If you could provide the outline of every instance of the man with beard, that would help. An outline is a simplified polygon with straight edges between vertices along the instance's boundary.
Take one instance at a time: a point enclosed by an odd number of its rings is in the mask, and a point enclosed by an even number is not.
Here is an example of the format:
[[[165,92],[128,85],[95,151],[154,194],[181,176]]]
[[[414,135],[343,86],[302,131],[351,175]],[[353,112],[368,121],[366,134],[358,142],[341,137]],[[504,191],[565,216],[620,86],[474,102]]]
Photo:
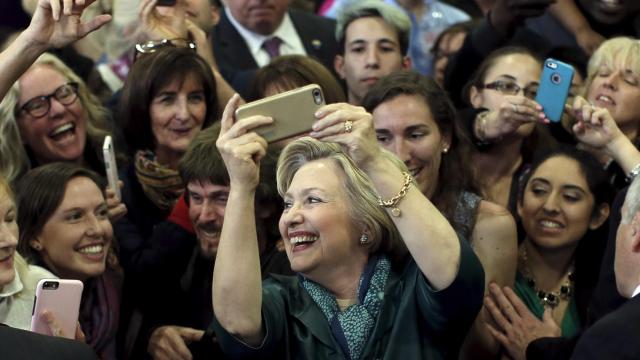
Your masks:
[[[213,314],[211,291],[212,287],[212,273],[229,190],[229,176],[215,144],[220,128],[219,123],[200,132],[194,139],[179,164],[179,171],[186,188],[185,195],[178,202],[168,219],[154,228],[154,244],[150,252],[156,255],[153,270],[147,273],[149,293],[144,304],[145,314],[142,330],[142,339],[149,354],[155,359],[186,359],[204,357],[213,358],[216,348],[212,342],[212,331],[209,327]],[[292,274],[286,254],[277,249],[276,242],[279,238],[277,225],[281,207],[275,184],[275,175],[277,152],[270,150],[261,162],[261,180],[256,196],[256,216],[263,278],[269,273]]]

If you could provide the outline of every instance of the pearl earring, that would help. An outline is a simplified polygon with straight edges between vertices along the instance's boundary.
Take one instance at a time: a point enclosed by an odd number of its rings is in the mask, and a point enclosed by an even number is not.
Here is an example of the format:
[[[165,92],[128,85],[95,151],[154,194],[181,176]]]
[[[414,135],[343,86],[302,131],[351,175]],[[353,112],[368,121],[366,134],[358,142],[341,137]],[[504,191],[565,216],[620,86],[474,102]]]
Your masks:
[[[368,235],[363,233],[361,236],[359,241],[361,245],[365,245],[369,243],[369,239]]]

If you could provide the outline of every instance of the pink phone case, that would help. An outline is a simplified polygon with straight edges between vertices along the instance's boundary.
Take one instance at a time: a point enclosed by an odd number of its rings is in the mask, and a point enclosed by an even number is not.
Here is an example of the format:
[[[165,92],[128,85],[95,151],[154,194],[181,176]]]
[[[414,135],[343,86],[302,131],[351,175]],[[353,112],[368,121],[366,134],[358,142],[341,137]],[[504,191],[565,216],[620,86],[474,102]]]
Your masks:
[[[74,340],[78,318],[80,304],[83,288],[83,284],[80,280],[60,279],[43,279],[38,282],[32,315],[31,326],[31,331],[47,335],[53,335],[48,324],[43,316],[43,312],[47,310],[51,312],[64,333],[64,337]]]

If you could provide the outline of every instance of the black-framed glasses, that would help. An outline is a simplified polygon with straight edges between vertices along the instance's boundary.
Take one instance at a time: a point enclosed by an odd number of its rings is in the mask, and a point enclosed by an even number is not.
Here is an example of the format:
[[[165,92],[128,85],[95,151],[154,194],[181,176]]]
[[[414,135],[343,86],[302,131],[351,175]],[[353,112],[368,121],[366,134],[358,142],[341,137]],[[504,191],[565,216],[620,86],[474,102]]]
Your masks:
[[[176,39],[171,39],[153,40],[142,43],[135,44],[135,49],[134,62],[138,59],[140,55],[145,54],[155,53],[158,49],[166,47],[175,47],[188,48],[192,50],[196,51],[196,44],[188,39],[180,38],[174,38]]]
[[[538,89],[538,84],[530,85],[526,87],[522,88],[514,82],[497,80],[491,83],[485,84],[481,86],[481,88],[490,89],[498,91],[503,94],[510,95],[516,95],[522,90],[524,96],[530,99],[534,100],[536,97]]]
[[[51,106],[51,97],[55,98],[60,103],[65,106],[70,105],[76,101],[78,97],[78,83],[74,82],[70,82],[58,87],[52,94],[35,97],[29,100],[18,109],[21,111],[25,111],[35,118],[41,118],[48,114]]]

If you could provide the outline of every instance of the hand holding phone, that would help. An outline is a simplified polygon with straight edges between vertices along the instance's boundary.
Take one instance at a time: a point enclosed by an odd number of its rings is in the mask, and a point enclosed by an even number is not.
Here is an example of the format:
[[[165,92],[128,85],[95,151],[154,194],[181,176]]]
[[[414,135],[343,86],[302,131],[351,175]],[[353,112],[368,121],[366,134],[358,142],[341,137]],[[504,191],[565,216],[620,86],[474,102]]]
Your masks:
[[[75,339],[80,304],[83,288],[83,284],[80,280],[62,279],[41,279],[37,285],[31,324],[31,331],[46,335],[61,336],[71,339]],[[57,327],[59,329],[58,333],[53,333],[49,324],[54,319]]]
[[[574,70],[572,66],[551,58],[545,60],[538,90],[536,100],[542,107],[545,115],[551,121],[556,122],[560,121],[564,110],[574,74]]]
[[[324,97],[320,86],[316,84],[312,84],[303,87],[285,92],[243,105],[238,108],[235,113],[237,121],[252,116],[259,115],[272,117],[274,121],[270,124],[256,128],[255,132],[262,136],[268,143],[272,143],[284,139],[310,132],[313,123],[317,120],[314,114],[321,107],[325,105]]]
[[[118,199],[118,200],[122,200],[121,195],[120,189],[118,185],[118,173],[115,156],[115,152],[111,136],[106,136],[104,141],[103,148],[103,155],[105,166],[106,173],[109,185],[109,186],[115,193]]]

